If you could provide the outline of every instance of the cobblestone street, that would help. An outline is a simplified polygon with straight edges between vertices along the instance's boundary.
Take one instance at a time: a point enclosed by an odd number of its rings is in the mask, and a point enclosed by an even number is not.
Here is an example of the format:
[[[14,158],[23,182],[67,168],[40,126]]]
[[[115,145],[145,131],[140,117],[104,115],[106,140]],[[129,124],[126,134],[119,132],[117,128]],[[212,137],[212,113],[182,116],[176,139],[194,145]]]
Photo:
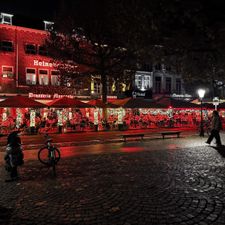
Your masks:
[[[105,148],[123,148],[123,151],[100,154],[82,154],[63,158],[57,166],[57,178],[52,177],[52,171],[42,165],[36,160],[27,160],[20,170],[22,179],[18,182],[12,183],[4,183],[5,173],[2,165],[0,172],[0,188],[1,192],[0,203],[0,224],[23,225],[29,224],[45,225],[49,224],[64,225],[68,224],[91,225],[164,225],[168,224],[187,225],[220,225],[225,224],[225,155],[225,149],[218,149],[204,145],[184,148],[163,148],[162,140],[157,143],[161,145],[161,149],[153,149],[150,147],[158,142],[153,141],[137,142],[115,145],[101,145]],[[186,141],[185,138],[180,138],[179,142]],[[92,148],[91,144],[88,148]]]

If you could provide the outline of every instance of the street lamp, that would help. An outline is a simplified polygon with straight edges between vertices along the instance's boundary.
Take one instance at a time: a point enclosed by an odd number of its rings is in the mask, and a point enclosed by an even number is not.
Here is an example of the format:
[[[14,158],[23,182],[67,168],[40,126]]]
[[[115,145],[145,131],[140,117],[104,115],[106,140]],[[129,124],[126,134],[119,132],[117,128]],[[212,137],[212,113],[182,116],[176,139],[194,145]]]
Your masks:
[[[202,106],[202,99],[203,99],[205,94],[205,90],[203,89],[199,89],[198,92],[199,98],[201,102],[201,115],[200,130],[200,134],[199,135],[203,137],[204,136],[203,121]]]

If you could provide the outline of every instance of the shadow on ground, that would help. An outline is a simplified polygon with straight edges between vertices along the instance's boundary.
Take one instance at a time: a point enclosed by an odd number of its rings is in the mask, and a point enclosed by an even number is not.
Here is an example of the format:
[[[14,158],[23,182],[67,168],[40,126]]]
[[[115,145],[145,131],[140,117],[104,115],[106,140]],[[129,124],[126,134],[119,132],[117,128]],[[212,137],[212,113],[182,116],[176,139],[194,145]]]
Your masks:
[[[221,156],[225,158],[225,145],[221,145],[223,146],[217,147],[213,146],[212,149],[213,147],[216,151],[217,149],[217,151]]]
[[[12,209],[10,209],[3,207],[0,206],[0,224],[4,224],[2,223],[7,224],[8,224],[9,219],[10,220],[12,213]]]

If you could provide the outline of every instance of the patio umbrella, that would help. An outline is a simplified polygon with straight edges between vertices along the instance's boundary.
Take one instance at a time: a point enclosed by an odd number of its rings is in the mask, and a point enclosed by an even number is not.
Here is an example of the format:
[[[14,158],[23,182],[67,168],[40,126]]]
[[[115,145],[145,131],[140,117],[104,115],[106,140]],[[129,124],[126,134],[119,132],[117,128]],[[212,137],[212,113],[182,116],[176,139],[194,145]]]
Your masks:
[[[115,99],[117,100],[112,101],[113,104],[123,107],[128,101],[132,99],[133,98],[128,97],[130,98],[119,99]]]
[[[127,99],[116,100],[111,103],[116,104],[118,105],[125,108],[166,108],[166,106],[162,104],[158,103],[155,101],[147,99],[131,98],[125,98]]]
[[[103,101],[99,99],[94,99],[92,100],[91,100],[87,103],[89,104],[96,107],[101,108],[118,108],[119,106],[109,102],[107,103],[103,103]]]
[[[189,109],[192,108],[200,108],[200,105],[189,102],[182,100],[178,100],[171,97],[163,97],[159,99],[158,98],[157,102],[164,105],[168,107],[177,108],[178,110],[178,108],[182,109],[189,108]]]
[[[47,107],[46,105],[36,101],[30,98],[18,95],[11,98],[8,98],[0,102],[0,107],[3,108],[7,107],[10,108],[43,108]]]
[[[86,103],[84,103],[76,99],[65,97],[57,99],[56,99],[52,101],[47,104],[49,107],[56,108],[89,108],[93,107],[93,106]]]

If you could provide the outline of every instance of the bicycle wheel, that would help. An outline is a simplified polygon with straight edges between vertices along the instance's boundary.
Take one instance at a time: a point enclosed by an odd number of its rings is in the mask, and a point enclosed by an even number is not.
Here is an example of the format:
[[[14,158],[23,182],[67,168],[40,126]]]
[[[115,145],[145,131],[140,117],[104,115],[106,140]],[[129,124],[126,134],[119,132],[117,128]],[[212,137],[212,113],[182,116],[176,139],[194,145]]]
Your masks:
[[[40,149],[38,153],[38,158],[40,162],[46,165],[49,165],[49,151],[47,147],[44,147]]]
[[[40,149],[38,153],[38,158],[40,162],[46,165],[50,165],[57,164],[61,157],[60,152],[57,148],[54,147],[54,163],[52,161],[50,157],[48,148],[46,147],[44,147]]]

